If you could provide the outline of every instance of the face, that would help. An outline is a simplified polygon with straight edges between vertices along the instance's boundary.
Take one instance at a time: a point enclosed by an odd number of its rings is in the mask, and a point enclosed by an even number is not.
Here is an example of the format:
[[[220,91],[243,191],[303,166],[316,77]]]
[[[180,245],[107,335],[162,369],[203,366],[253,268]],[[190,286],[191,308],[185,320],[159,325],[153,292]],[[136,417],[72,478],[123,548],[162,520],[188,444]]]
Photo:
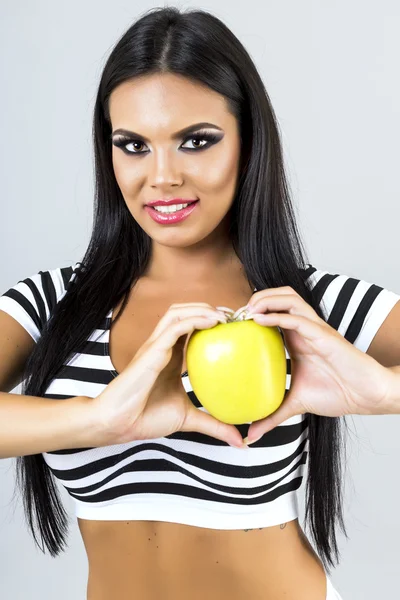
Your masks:
[[[228,111],[225,99],[214,91],[182,77],[170,74],[157,74],[124,82],[114,89],[110,97],[109,109],[112,126],[112,157],[114,173],[119,187],[131,215],[156,244],[172,247],[183,247],[208,244],[226,238],[229,224],[228,212],[234,199],[237,185],[240,153],[240,134],[236,118]],[[146,203],[156,200],[173,198],[198,199],[196,207],[187,219],[171,224],[160,224],[154,221],[145,208]],[[184,134],[176,132],[202,122],[211,124],[206,127],[192,127]],[[118,129],[129,130],[131,134],[116,133]]]

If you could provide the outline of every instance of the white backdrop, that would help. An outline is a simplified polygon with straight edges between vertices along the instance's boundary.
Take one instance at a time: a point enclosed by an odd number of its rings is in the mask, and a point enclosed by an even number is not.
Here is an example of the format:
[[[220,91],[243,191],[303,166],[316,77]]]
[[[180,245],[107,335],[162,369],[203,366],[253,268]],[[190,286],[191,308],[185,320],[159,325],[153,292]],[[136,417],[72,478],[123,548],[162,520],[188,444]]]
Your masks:
[[[400,293],[399,248],[399,183],[400,95],[399,74],[400,52],[400,4],[394,0],[337,0],[333,2],[286,0],[247,0],[245,4],[216,0],[199,4],[184,2],[178,6],[208,9],[224,21],[244,43],[263,77],[281,127],[286,159],[300,226],[313,265],[330,272],[354,276]],[[95,0],[58,2],[39,0],[0,0],[1,147],[0,162],[2,189],[0,200],[0,293],[35,272],[72,264],[83,256],[91,231],[93,201],[91,123],[94,98],[102,66],[117,39],[141,13],[157,4],[143,1],[132,2]],[[346,519],[350,540],[340,539],[342,562],[332,575],[333,583],[347,600],[369,600],[399,597],[400,521],[397,503],[400,495],[399,460],[399,417],[387,416],[353,417],[345,491]],[[55,560],[36,549],[24,523],[21,502],[14,511],[10,498],[14,487],[12,458],[0,461],[0,598],[18,600],[85,600],[88,562],[76,522],[71,527],[69,550]],[[67,493],[62,494],[66,508],[73,512]],[[300,503],[304,510],[304,488],[300,489]]]

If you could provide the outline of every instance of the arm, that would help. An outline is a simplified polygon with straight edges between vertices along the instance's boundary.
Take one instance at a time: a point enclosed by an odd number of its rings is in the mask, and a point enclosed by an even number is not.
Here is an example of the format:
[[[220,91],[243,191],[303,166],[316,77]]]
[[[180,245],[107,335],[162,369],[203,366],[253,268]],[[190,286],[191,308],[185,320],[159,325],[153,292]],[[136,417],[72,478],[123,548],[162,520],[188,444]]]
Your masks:
[[[64,400],[57,400],[45,398],[0,392],[0,459],[35,454],[61,449],[85,448],[98,446],[106,444],[102,433],[103,428],[96,418],[95,412],[91,406],[92,398],[80,396]]]
[[[385,407],[384,414],[400,414],[400,365],[396,365],[398,366],[388,367],[387,369],[389,376],[389,381],[388,392],[387,397],[385,401]]]
[[[28,293],[35,283],[31,279],[30,287],[21,281],[14,289],[0,297],[0,458],[7,458],[63,449],[84,448],[102,445],[106,445],[97,413],[92,402],[92,398],[81,396],[64,399],[56,399],[8,393],[23,380],[25,365],[41,333],[43,323],[40,319],[39,309],[32,301]],[[56,269],[51,276],[55,282],[51,296],[61,289],[62,272]],[[38,295],[42,289],[39,285],[35,290]],[[50,308],[45,304],[48,313]],[[55,277],[58,272],[59,280]],[[43,295],[43,302],[47,301]]]

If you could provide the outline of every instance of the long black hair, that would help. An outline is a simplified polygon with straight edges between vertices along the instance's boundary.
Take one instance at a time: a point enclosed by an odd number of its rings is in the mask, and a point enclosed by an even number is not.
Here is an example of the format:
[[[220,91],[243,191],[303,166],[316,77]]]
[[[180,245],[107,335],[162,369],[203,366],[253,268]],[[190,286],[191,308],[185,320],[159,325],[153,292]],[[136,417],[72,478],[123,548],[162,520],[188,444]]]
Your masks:
[[[284,165],[279,126],[267,92],[251,58],[241,43],[223,22],[204,10],[182,11],[174,6],[150,9],[126,31],[116,44],[104,66],[94,106],[93,133],[95,164],[94,222],[90,242],[75,277],[68,286],[66,293],[55,307],[25,367],[22,394],[42,397],[52,379],[113,307],[123,300],[121,314],[132,286],[144,273],[150,257],[151,240],[130,214],[116,181],[112,165],[111,126],[108,103],[111,92],[121,83],[136,76],[163,73],[178,74],[208,87],[225,97],[228,108],[240,124],[241,150],[237,188],[231,209],[230,234],[233,246],[244,267],[249,283],[258,289],[290,286],[324,319],[319,299],[306,282],[310,269],[297,227]],[[309,424],[309,464],[306,486],[306,527],[309,522],[317,550],[328,573],[340,557],[335,530],[338,522],[346,536],[342,504],[342,451],[345,443],[341,425],[346,422],[338,418],[306,414]],[[16,457],[16,480],[22,494],[26,520],[40,550],[36,530],[53,558],[65,549],[68,530],[68,516],[61,502],[55,480],[41,454]]]

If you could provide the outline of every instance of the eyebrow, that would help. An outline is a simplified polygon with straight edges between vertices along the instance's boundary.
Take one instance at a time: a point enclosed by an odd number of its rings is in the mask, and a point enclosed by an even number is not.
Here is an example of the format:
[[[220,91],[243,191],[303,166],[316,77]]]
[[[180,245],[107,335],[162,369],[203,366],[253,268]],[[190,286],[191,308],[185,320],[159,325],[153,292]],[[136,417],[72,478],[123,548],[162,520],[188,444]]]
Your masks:
[[[213,128],[218,130],[223,131],[223,129],[212,123],[206,122],[200,122],[186,127],[176,132],[171,136],[173,140],[178,139],[186,134],[202,128]],[[144,136],[138,133],[125,129],[120,128],[113,131],[111,135],[111,140],[116,134],[120,134],[133,137],[138,138],[148,143],[150,140]]]

